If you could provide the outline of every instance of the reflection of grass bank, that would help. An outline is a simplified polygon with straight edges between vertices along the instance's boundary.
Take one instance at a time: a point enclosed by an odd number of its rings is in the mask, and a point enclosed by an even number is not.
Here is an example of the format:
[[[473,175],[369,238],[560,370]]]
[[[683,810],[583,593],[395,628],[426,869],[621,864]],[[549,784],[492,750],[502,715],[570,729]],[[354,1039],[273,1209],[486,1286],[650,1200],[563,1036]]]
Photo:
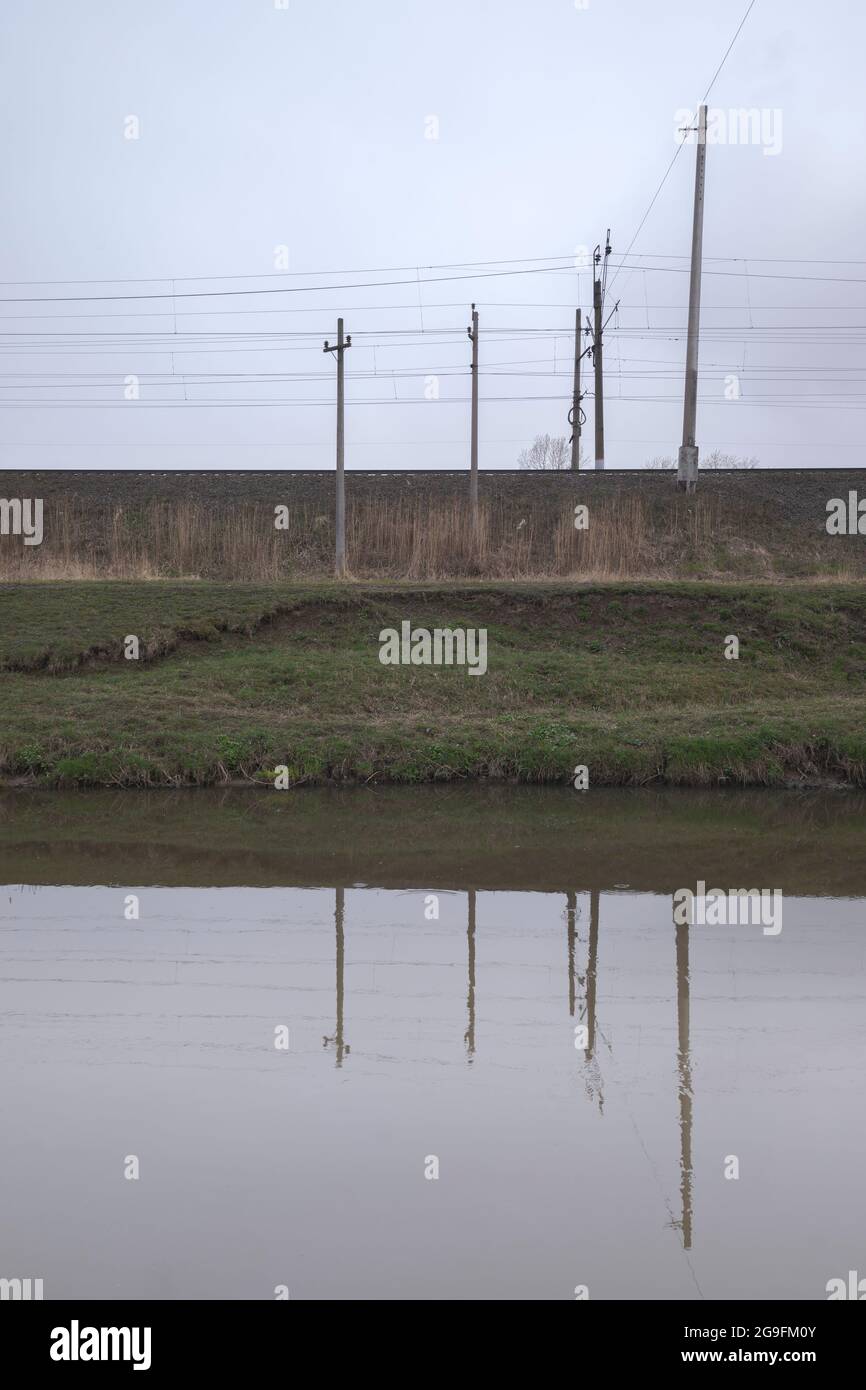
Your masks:
[[[340,780],[413,782],[488,777],[567,782],[575,764],[585,763],[597,783],[768,784],[829,778],[866,785],[866,593],[855,585],[733,585],[676,583],[303,586],[113,583],[12,585],[0,593],[4,618],[0,644],[0,769],[4,776],[73,784],[159,785],[261,778],[283,763],[298,784]],[[477,679],[460,669],[380,666],[378,632],[406,620],[423,627],[487,627],[489,672]],[[122,660],[123,638],[138,635],[144,660]],[[723,659],[726,635],[740,637],[740,661]]]
[[[859,896],[862,892],[862,846],[866,793],[831,790],[795,795],[764,789],[595,789],[591,795],[577,795],[571,788],[453,782],[420,787],[320,788],[285,797],[244,787],[141,791],[0,791],[0,881],[32,884],[295,885],[376,885],[394,888],[434,888],[610,889],[627,883],[633,891],[667,892],[702,879],[711,884],[763,883],[772,864],[771,882],[790,895]]]

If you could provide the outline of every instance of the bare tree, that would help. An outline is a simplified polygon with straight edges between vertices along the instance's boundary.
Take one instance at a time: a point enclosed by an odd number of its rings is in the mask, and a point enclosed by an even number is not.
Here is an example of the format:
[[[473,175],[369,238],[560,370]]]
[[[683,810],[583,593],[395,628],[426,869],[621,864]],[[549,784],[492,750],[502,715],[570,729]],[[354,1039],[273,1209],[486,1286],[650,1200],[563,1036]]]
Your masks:
[[[758,467],[758,459],[754,457],[742,457],[730,454],[724,453],[717,449],[708,454],[706,458],[700,462],[700,468],[707,470],[744,469],[750,470]]]
[[[754,457],[742,457],[725,453],[717,449],[709,453],[705,458],[700,460],[700,469],[709,471],[735,469],[744,470],[750,470],[758,467],[758,459]],[[676,460],[668,456],[656,456],[643,466],[649,470],[670,470],[676,468]]]
[[[520,453],[518,463],[520,468],[534,470],[568,470],[571,465],[571,451],[569,441],[563,436],[555,437],[545,434],[536,437],[531,446]],[[581,449],[579,462],[583,463],[583,453]]]

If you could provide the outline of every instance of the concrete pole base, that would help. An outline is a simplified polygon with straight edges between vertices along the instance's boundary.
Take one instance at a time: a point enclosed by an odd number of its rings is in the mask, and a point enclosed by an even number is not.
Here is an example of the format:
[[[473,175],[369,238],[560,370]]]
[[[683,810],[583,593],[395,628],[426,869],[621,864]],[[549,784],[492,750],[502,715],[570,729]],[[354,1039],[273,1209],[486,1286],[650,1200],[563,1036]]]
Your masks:
[[[694,492],[696,487],[698,471],[699,448],[695,445],[684,445],[679,448],[678,458],[677,487],[687,492]]]

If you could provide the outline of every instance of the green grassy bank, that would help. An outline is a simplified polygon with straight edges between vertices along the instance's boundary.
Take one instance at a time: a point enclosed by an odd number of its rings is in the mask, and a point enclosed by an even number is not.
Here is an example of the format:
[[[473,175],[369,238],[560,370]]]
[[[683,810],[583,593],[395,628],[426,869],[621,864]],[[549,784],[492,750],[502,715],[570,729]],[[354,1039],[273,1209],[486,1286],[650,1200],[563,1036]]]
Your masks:
[[[160,785],[268,779],[282,763],[295,784],[495,778],[567,783],[576,764],[587,764],[593,784],[783,784],[832,780],[866,786],[866,590],[855,584],[553,583],[258,585],[157,581],[0,585],[0,777],[70,785]],[[488,634],[488,672],[475,678],[462,668],[386,667],[379,663],[379,631],[407,620],[417,627],[484,627]],[[140,660],[123,659],[126,635],[139,637]],[[725,660],[725,637],[739,637],[740,660]]]

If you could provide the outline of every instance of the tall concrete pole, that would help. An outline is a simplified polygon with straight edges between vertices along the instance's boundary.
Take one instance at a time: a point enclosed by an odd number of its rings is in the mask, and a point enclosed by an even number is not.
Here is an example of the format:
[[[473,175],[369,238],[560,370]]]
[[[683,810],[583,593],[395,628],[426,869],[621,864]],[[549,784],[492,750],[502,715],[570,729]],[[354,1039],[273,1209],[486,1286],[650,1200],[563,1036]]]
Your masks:
[[[572,431],[571,470],[579,470],[581,425],[580,416],[581,406],[580,373],[581,351],[581,312],[576,309],[575,330],[573,402],[572,409]]]
[[[691,259],[682,445],[679,451],[677,485],[681,489],[691,492],[695,489],[698,471],[698,448],[696,444],[696,421],[703,224],[705,181],[707,106],[702,104],[699,109]]]
[[[467,331],[472,343],[471,388],[471,438],[470,477],[470,502],[473,519],[477,521],[478,509],[478,328],[479,316],[474,303],[472,309],[472,326]]]
[[[345,544],[345,486],[344,463],[345,437],[344,406],[344,325],[343,318],[338,318],[337,362],[337,416],[336,439],[336,493],[335,524],[336,534],[335,571],[338,578],[344,577],[346,569]]]
[[[593,351],[595,378],[595,403],[594,416],[595,438],[595,470],[603,470],[605,466],[604,457],[603,371],[602,326],[602,286],[600,278],[594,281],[594,338]]]
[[[336,490],[335,513],[335,574],[337,578],[346,578],[345,511],[344,446],[345,442],[344,417],[344,351],[351,346],[351,334],[344,342],[344,320],[338,317],[337,342],[333,347],[326,339],[323,351],[335,353],[337,362],[337,416],[336,439]]]

